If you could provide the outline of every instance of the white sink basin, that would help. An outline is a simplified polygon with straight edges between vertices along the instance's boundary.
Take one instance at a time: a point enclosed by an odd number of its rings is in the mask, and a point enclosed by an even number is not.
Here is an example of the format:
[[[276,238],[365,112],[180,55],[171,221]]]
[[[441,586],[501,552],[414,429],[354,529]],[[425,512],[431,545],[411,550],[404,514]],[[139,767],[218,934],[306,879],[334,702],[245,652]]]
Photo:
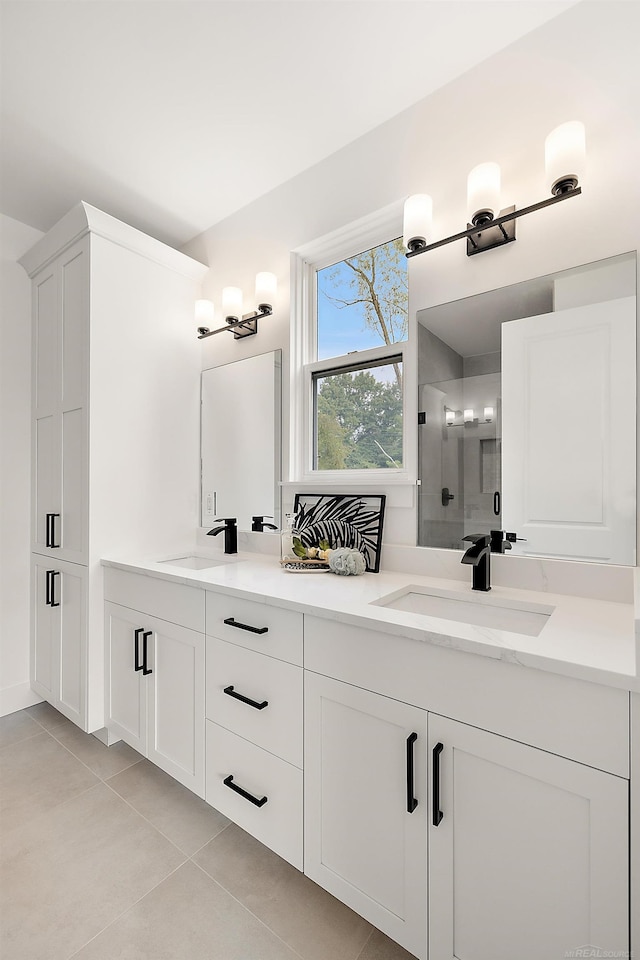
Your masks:
[[[494,598],[490,595],[474,596],[415,585],[411,585],[373,602],[377,605],[430,617],[508,631],[530,636],[538,636],[544,627],[555,608],[541,604],[526,604],[519,601]]]
[[[237,562],[235,559],[221,560],[195,556],[184,556],[166,560],[158,561],[159,563],[172,565],[196,570],[212,568],[230,563]]]

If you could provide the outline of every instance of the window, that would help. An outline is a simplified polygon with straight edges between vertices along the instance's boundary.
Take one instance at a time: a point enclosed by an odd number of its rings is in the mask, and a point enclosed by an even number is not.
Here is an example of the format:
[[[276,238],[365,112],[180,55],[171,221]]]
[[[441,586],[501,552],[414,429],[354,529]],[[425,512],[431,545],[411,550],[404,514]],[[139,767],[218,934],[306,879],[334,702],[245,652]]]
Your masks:
[[[407,263],[400,238],[365,246],[368,236],[359,248],[357,236],[346,243],[327,244],[322,257],[302,261],[306,284],[306,332],[302,354],[303,429],[297,435],[304,448],[299,475],[351,471],[402,472],[405,468],[403,415],[404,399],[403,378],[404,352],[408,334],[408,294]],[[360,252],[338,259],[347,244]]]

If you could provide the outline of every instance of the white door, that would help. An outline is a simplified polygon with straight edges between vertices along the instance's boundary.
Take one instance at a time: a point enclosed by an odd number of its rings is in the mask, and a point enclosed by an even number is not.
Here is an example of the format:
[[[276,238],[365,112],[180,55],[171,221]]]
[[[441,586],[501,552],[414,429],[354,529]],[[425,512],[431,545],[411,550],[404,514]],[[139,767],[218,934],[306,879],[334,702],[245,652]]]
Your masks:
[[[105,607],[105,640],[108,646],[108,671],[106,697],[106,724],[112,734],[118,736],[141,754],[146,755],[147,741],[147,684],[142,682],[144,640],[149,651],[152,632],[144,622],[144,615],[112,603],[106,602]]]
[[[148,759],[200,796],[204,798],[205,716],[205,643],[203,634],[163,621],[146,619],[145,630],[153,629],[144,666],[149,672],[142,682],[148,682]]]
[[[425,759],[426,737],[426,713],[414,707],[307,671],[305,675],[305,808],[304,873],[421,959],[426,957],[426,817],[427,805]]]
[[[502,327],[502,396],[503,410],[502,485],[503,526],[527,541],[513,546],[518,552],[635,565],[636,352],[635,341],[636,310],[634,298],[624,298],[504,323]]]
[[[578,955],[578,949],[587,946],[599,949],[602,956],[628,956],[628,781],[560,757],[454,721],[429,714],[430,763],[436,757],[432,778],[429,826],[429,960],[549,960]]]

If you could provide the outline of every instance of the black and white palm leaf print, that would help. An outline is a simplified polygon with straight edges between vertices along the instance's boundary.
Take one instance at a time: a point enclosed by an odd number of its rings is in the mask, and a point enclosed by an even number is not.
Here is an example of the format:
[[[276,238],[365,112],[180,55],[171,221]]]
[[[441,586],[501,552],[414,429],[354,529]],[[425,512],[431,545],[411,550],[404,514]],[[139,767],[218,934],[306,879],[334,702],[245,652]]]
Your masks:
[[[371,496],[345,495],[317,495],[297,494],[294,501],[295,527],[304,546],[315,546],[322,540],[327,540],[331,548],[346,547],[357,549],[364,555],[369,572],[378,572],[379,568],[385,497],[381,495]]]

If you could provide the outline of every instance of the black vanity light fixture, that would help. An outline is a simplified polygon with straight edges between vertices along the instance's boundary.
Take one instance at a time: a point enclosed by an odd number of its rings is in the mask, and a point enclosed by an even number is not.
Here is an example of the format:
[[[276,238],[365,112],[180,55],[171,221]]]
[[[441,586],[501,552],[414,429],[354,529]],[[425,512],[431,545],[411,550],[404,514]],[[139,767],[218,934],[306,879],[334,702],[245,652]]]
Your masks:
[[[222,310],[227,324],[212,330],[208,325],[214,321],[214,303],[209,300],[196,300],[195,315],[197,325],[198,339],[204,339],[225,331],[233,332],[235,339],[240,339],[257,334],[258,319],[272,314],[277,288],[277,281],[274,274],[267,272],[259,272],[256,276],[255,296],[257,304],[257,310],[243,315],[243,293],[239,287],[224,287],[222,293]]]
[[[545,139],[545,168],[551,191],[551,197],[521,209],[511,206],[500,210],[500,167],[494,162],[478,164],[469,174],[467,188],[468,206],[470,222],[466,230],[435,242],[430,242],[433,203],[430,196],[422,194],[409,197],[404,206],[404,242],[407,259],[460,239],[466,239],[468,256],[515,241],[515,220],[530,213],[580,194],[579,182],[584,170],[585,154],[585,127],[580,121],[569,121],[554,129]]]

